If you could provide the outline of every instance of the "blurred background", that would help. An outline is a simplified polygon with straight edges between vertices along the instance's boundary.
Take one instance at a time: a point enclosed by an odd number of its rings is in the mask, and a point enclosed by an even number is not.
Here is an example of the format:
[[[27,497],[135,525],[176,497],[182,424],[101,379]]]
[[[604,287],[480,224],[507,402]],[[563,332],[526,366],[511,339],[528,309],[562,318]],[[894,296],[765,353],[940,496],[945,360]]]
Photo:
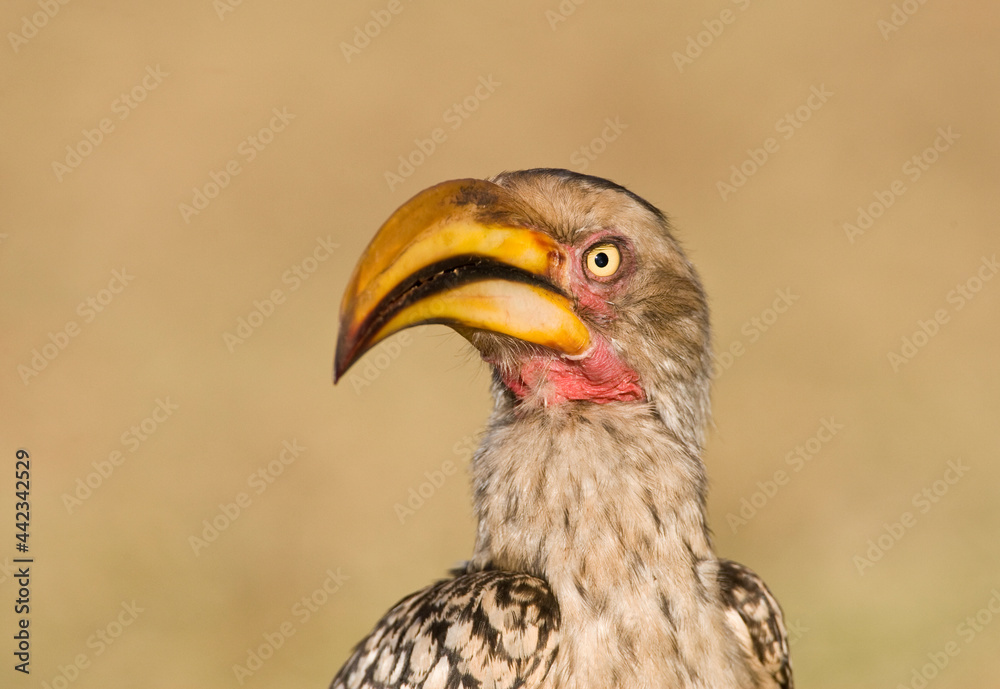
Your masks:
[[[185,0],[169,3],[9,1],[0,14],[0,264],[0,515],[0,632],[4,687],[325,687],[356,643],[395,600],[433,581],[470,553],[474,533],[466,467],[490,407],[487,371],[461,338],[440,327],[403,332],[365,357],[336,388],[330,382],[340,296],[360,252],[384,219],[411,195],[441,180],[540,166],[565,167],[621,182],[670,214],[710,293],[717,360],[713,425],[707,450],[711,517],[719,553],[752,565],[777,593],[789,622],[797,684],[803,687],[997,687],[1000,620],[998,315],[999,11],[995,3],[713,1],[617,4],[592,0],[490,3]],[[14,463],[18,447],[30,452],[31,676],[13,670],[16,537]]]

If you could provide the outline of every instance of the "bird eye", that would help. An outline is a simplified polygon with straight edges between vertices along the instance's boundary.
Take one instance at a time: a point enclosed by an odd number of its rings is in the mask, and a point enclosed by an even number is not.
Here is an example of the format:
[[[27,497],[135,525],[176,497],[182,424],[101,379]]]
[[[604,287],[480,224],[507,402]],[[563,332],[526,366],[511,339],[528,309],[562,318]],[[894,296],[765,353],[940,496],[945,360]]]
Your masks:
[[[621,256],[618,247],[610,243],[602,243],[595,246],[588,250],[586,257],[586,268],[593,275],[597,277],[609,277],[613,275],[618,271],[621,261]]]

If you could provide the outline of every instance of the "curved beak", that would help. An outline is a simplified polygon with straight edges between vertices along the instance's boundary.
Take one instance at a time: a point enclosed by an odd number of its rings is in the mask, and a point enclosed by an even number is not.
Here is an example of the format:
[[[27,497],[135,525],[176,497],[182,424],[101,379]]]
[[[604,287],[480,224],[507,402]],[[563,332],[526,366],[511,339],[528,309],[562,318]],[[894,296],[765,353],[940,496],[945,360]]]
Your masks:
[[[420,193],[397,210],[380,229],[362,255],[349,282],[342,302],[334,375],[336,381],[368,350],[394,333],[415,325],[436,323],[467,330],[481,330],[504,334],[572,356],[583,353],[590,343],[590,332],[573,310],[572,303],[552,280],[568,258],[562,248],[547,234],[501,220],[518,205],[507,189],[483,180],[465,179],[441,183]]]

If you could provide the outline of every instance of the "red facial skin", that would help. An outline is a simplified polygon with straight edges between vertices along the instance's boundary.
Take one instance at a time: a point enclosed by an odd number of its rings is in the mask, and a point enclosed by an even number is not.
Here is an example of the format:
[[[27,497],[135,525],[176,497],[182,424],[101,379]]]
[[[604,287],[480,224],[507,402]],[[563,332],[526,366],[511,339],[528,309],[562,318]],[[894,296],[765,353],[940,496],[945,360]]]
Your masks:
[[[600,340],[585,358],[573,360],[555,355],[530,357],[525,360],[516,376],[504,376],[504,383],[521,399],[538,396],[546,406],[563,403],[569,400],[585,400],[597,403],[620,401],[644,401],[645,395],[639,384],[638,375],[615,357],[606,341]]]
[[[617,357],[608,341],[591,330],[593,340],[589,351],[581,358],[569,358],[556,353],[531,355],[523,359],[519,370],[511,374],[501,373],[504,382],[520,399],[533,398],[548,406],[572,400],[584,400],[597,403],[639,401],[645,401],[645,394],[640,385],[638,374]],[[634,271],[634,254],[630,245],[611,230],[599,230],[566,249],[566,260],[557,260],[553,276],[555,283],[566,285],[581,310],[586,311],[592,320],[612,320],[615,316],[609,302],[626,287]],[[613,276],[603,278],[592,275],[585,267],[586,252],[593,246],[606,242],[616,244],[621,254],[621,266]]]

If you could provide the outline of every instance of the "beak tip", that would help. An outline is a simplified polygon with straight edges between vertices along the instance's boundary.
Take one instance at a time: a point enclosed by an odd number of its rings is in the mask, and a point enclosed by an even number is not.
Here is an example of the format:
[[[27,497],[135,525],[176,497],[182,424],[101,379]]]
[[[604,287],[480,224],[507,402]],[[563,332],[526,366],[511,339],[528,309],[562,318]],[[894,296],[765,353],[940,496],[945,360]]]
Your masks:
[[[333,382],[335,385],[341,380],[353,361],[344,355],[345,349],[338,347],[334,358],[333,377]]]
[[[355,348],[347,341],[346,332],[342,329],[335,352],[333,370],[333,383],[337,384],[357,357],[352,355],[352,350]]]

